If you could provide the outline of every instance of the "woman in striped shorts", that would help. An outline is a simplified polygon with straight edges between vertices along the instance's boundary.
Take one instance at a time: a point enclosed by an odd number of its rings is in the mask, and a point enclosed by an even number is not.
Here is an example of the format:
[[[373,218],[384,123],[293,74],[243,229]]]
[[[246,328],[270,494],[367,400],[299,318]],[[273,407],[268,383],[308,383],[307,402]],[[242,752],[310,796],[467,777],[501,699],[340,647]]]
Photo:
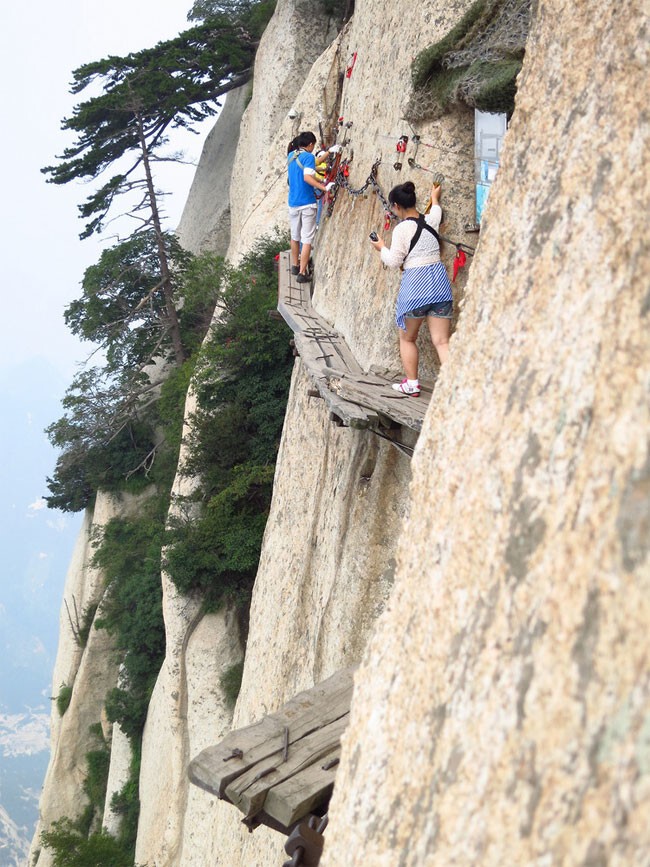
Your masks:
[[[447,357],[453,306],[451,286],[444,266],[440,260],[440,249],[437,231],[443,214],[439,203],[441,189],[439,184],[434,185],[431,193],[432,205],[429,213],[424,216],[417,212],[415,186],[411,181],[393,188],[388,196],[392,209],[401,222],[394,228],[390,249],[379,239],[370,243],[380,252],[383,263],[389,267],[403,267],[396,311],[396,322],[399,328],[400,354],[406,378],[401,382],[392,385],[393,389],[407,395],[416,396],[420,394],[418,375],[418,350],[416,342],[421,325],[426,318],[432,341],[442,365]]]

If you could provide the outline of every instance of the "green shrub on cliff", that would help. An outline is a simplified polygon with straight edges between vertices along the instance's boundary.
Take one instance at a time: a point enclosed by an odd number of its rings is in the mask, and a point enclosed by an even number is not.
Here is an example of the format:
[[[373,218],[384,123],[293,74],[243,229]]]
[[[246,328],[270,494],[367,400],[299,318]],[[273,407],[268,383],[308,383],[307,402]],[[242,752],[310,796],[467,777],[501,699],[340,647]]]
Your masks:
[[[405,112],[405,117],[413,122],[438,116],[456,104],[463,104],[489,112],[504,112],[511,116],[514,109],[517,75],[521,69],[530,25],[531,11],[531,0],[474,0],[461,18],[442,39],[421,51],[412,62],[412,78],[414,89]]]
[[[219,304],[220,316],[198,358],[193,386],[199,402],[192,419],[192,432],[188,438],[189,453],[182,472],[201,478],[199,490],[184,503],[167,537],[166,566],[175,584],[183,593],[199,592],[207,609],[213,609],[227,601],[247,601],[255,575],[271,498],[275,460],[280,439],[293,360],[285,325],[268,316],[268,310],[277,305],[277,276],[274,256],[288,245],[288,239],[280,235],[261,240],[237,268],[226,268]]]
[[[72,686],[62,683],[59,689],[59,691],[55,699],[58,713],[62,717],[68,708],[71,700],[73,690]]]
[[[125,733],[134,741],[138,741],[143,728],[150,697],[165,651],[165,637],[162,610],[162,593],[160,577],[160,567],[167,497],[154,497],[144,504],[138,517],[112,519],[104,528],[101,541],[94,555],[94,564],[103,570],[107,588],[96,623],[97,627],[107,630],[113,637],[122,667],[118,686],[109,693],[106,702],[107,715],[111,721],[118,722]]]
[[[132,850],[104,831],[86,836],[69,818],[62,818],[51,825],[49,829],[41,834],[42,845],[52,851],[54,867],[110,867],[133,867],[134,863]]]
[[[48,479],[48,506],[65,511],[78,511],[90,504],[97,491],[137,491],[152,483],[167,486],[173,474],[180,442],[180,425],[162,416],[172,405],[176,420],[182,420],[182,408],[178,412],[178,394],[184,396],[193,366],[192,357],[203,340],[217,299],[224,259],[208,253],[196,258],[180,250],[176,241],[170,243],[170,254],[175,251],[173,277],[184,304],[178,314],[182,345],[188,360],[179,365],[171,364],[164,306],[149,299],[158,279],[151,258],[155,239],[148,235],[146,240],[130,241],[103,253],[99,263],[86,270],[82,296],[67,307],[66,320],[74,334],[101,346],[105,354],[104,364],[85,369],[75,376],[63,400],[64,415],[46,429],[49,439],[61,452],[52,477]],[[166,426],[162,437],[161,421]]]

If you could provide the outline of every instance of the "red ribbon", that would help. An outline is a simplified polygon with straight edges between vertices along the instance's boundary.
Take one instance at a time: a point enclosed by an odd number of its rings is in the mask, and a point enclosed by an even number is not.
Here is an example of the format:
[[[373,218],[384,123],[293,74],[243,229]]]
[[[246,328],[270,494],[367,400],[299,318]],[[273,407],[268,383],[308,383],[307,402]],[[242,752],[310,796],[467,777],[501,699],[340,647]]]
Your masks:
[[[465,266],[467,260],[466,255],[462,249],[458,248],[456,254],[453,264],[453,273],[452,282],[455,281],[459,270]]]

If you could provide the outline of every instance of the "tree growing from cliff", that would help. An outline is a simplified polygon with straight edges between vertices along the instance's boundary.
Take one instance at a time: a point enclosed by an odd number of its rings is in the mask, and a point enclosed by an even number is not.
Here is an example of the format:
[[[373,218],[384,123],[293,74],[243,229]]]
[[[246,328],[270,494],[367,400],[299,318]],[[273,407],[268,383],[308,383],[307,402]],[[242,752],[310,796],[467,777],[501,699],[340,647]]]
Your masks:
[[[222,15],[230,16],[245,17],[248,26],[252,33],[260,37],[273,14],[276,4],[276,0],[196,0],[187,15],[188,21],[209,21]]]
[[[178,316],[183,351],[188,355],[188,361],[179,367],[153,363],[174,360],[165,305],[156,288],[160,279],[156,266],[155,238],[150,230],[104,252],[98,263],[88,269],[84,275],[82,296],[67,307],[65,318],[74,335],[93,342],[102,352],[103,364],[85,368],[75,376],[63,399],[64,415],[46,429],[52,444],[61,451],[49,487],[48,506],[66,511],[77,511],[87,506],[98,489],[115,490],[131,478],[134,485],[166,479],[169,453],[178,450],[181,435],[161,421],[162,396],[174,391],[176,403],[172,413],[182,419],[182,402],[192,366],[192,355],[201,343],[207,329],[219,290],[224,260],[209,253],[196,257],[181,250],[174,236],[165,236],[171,254],[172,276],[184,300]]]
[[[178,297],[174,290],[168,246],[162,225],[160,191],[156,188],[153,168],[157,161],[178,158],[162,156],[162,148],[169,142],[165,134],[171,128],[193,129],[195,124],[214,114],[219,106],[219,97],[249,81],[259,36],[258,23],[251,20],[251,7],[231,15],[221,14],[184,32],[174,39],[159,43],[154,47],[120,57],[113,56],[83,65],[73,72],[72,94],[79,94],[92,85],[101,85],[99,94],[79,103],[71,116],[63,121],[62,129],[77,134],[75,143],[64,150],[57,164],[43,168],[49,183],[64,184],[77,180],[94,180],[111,173],[79,207],[80,214],[87,222],[80,237],[85,238],[104,229],[118,199],[126,194],[130,197],[126,213],[135,222],[134,234],[151,231],[154,240],[159,276],[156,289],[162,296],[176,363],[181,365],[185,358],[177,312]]]
[[[73,73],[72,93],[79,94],[91,86],[95,95],[77,105],[71,117],[63,121],[63,129],[77,134],[76,143],[64,151],[57,164],[43,169],[50,183],[64,184],[77,180],[98,180],[99,186],[78,209],[87,222],[82,238],[101,231],[114,215],[118,198],[127,195],[127,213],[136,225],[132,234],[109,250],[84,275],[82,297],[70,305],[64,317],[75,335],[94,342],[104,353],[104,365],[81,371],[69,388],[64,401],[66,415],[47,429],[53,444],[63,450],[52,479],[47,480],[52,493],[48,505],[73,512],[88,504],[98,487],[112,489],[139,468],[147,471],[158,450],[154,419],[149,411],[158,383],[151,378],[155,366],[169,374],[170,364],[180,369],[205,333],[218,291],[219,266],[204,260],[191,262],[171,234],[164,231],[153,168],[161,159],[169,127],[191,127],[217,110],[219,97],[250,79],[255,50],[265,22],[261,23],[259,7],[268,8],[270,0],[262,0],[216,14],[174,39],[123,57],[112,56],[80,67]]]

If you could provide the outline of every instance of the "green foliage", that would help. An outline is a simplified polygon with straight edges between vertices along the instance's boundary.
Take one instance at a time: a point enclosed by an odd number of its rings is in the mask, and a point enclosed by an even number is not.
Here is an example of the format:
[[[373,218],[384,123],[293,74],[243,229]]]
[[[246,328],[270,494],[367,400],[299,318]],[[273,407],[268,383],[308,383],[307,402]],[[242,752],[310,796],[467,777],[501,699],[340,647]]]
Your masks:
[[[251,0],[196,0],[187,16],[190,21],[202,21],[206,22],[224,15],[229,18],[239,19],[245,22],[246,27],[253,37],[260,38],[272,16],[276,5],[276,0],[259,0],[259,2],[251,2]]]
[[[149,472],[149,478],[157,484],[160,490],[170,490],[178,465],[178,457],[182,438],[185,404],[190,381],[196,362],[191,358],[181,366],[172,368],[160,389],[160,395],[155,406],[156,429],[164,438],[164,447],[158,449],[155,464]]]
[[[225,268],[220,301],[220,317],[198,359],[193,386],[200,406],[192,418],[192,433],[188,439],[189,455],[182,471],[201,477],[201,487],[193,501],[187,503],[186,517],[177,519],[169,532],[165,565],[178,588],[185,593],[200,591],[207,609],[214,609],[229,600],[247,600],[256,573],[261,544],[271,498],[274,467],[282,427],[293,360],[285,327],[268,316],[268,310],[277,304],[277,278],[273,256],[287,245],[286,237],[278,236],[262,240],[237,268]]]
[[[432,77],[441,71],[445,55],[456,47],[468,34],[485,13],[488,0],[476,0],[457,24],[439,41],[420,52],[412,63],[412,79],[414,87],[420,88],[430,84]]]
[[[193,257],[186,254],[182,269],[177,269],[177,261],[173,260],[176,271],[177,295],[183,300],[178,313],[184,346],[189,357],[199,348],[209,327],[219,294],[219,290],[225,270],[225,265],[223,257],[207,252]]]
[[[66,511],[79,511],[91,503],[97,489],[139,491],[149,483],[170,484],[178,453],[182,424],[184,395],[193,367],[190,362],[168,370],[160,402],[152,381],[151,362],[171,354],[165,306],[161,295],[155,255],[156,240],[153,233],[144,233],[103,253],[99,263],[85,271],[83,296],[67,307],[66,320],[75,335],[97,342],[105,351],[106,365],[85,370],[75,377],[63,401],[65,415],[46,429],[52,445],[62,450],[49,485],[48,505]],[[199,348],[211,320],[224,267],[222,258],[209,254],[195,257],[179,249],[175,240],[170,238],[168,252],[173,258],[173,279],[183,300],[179,316],[182,343],[188,357]]]
[[[480,81],[475,97],[476,107],[483,111],[496,113],[501,112],[511,115],[514,109],[516,90],[516,79],[522,67],[522,59],[512,59],[493,63],[473,64],[468,71],[468,75],[475,77]]]
[[[111,803],[114,810],[123,816],[119,834],[116,839],[103,831],[91,831],[101,820],[104,813],[110,761],[110,751],[104,739],[101,724],[97,723],[89,728],[90,733],[95,735],[99,742],[99,747],[86,753],[86,775],[83,785],[83,790],[89,801],[75,820],[65,817],[53,823],[47,831],[41,834],[41,843],[52,851],[54,867],[133,867],[139,805],[137,793],[137,782],[139,774],[139,749],[134,750],[129,779],[123,790],[113,796]]]
[[[134,235],[127,240],[103,251],[98,263],[86,269],[82,283],[83,295],[66,307],[64,319],[73,334],[84,340],[91,341],[105,351],[105,371],[112,373],[132,368],[142,368],[156,358],[172,355],[168,337],[170,329],[160,275],[159,239],[152,229]],[[191,255],[182,249],[173,233],[163,233],[162,240],[168,260],[172,263],[170,276],[174,283],[189,265]]]
[[[143,380],[132,395],[125,395],[124,387],[117,381],[105,382],[102,370],[94,368],[76,375],[62,402],[67,414],[47,428],[46,432],[52,444],[63,451],[57,460],[53,476],[47,480],[51,494],[46,499],[50,507],[73,512],[79,511],[91,503],[97,490],[117,491],[126,487],[125,483],[138,467],[146,468],[147,458],[156,452],[156,436],[150,415],[138,408],[135,395],[144,396],[151,388]],[[146,474],[142,472],[131,484],[131,490],[147,482]]]
[[[84,609],[75,638],[78,645],[83,648],[87,643],[97,609],[97,604],[90,604]]]
[[[162,613],[162,593],[160,579],[161,549],[167,500],[166,496],[151,498],[137,517],[112,519],[104,528],[102,538],[93,558],[93,563],[104,571],[107,588],[96,626],[107,630],[113,637],[123,665],[120,684],[109,693],[106,702],[107,715],[111,721],[118,722],[125,733],[133,741],[137,741],[143,729],[151,692],[165,652],[165,637]]]
[[[83,789],[92,807],[101,813],[104,807],[107,787],[110,761],[110,752],[105,746],[100,749],[90,751],[86,753],[87,774],[83,785]]]
[[[194,256],[182,248],[173,233],[163,233],[160,239],[154,230],[142,231],[103,252],[98,263],[86,269],[82,283],[83,295],[66,307],[64,318],[72,333],[84,340],[91,341],[105,351],[105,369],[107,376],[143,368],[158,359],[174,357],[170,341],[170,323],[160,275],[159,244],[161,240],[169,263],[170,279],[175,288],[174,301],[177,306],[181,337],[186,352],[189,356],[200,344],[208,328],[216,300],[223,266],[223,259],[212,254]]]
[[[78,818],[73,823],[76,830],[86,838],[90,835],[96,816],[95,808],[91,804],[87,804]]]
[[[59,689],[59,691],[55,699],[58,713],[61,717],[64,715],[70,704],[73,690],[72,686],[62,683]]]
[[[226,702],[229,708],[233,709],[240,691],[243,673],[244,664],[243,660],[229,667],[220,677],[220,685],[223,691]]]
[[[67,818],[62,818],[51,825],[49,829],[41,834],[41,844],[52,851],[54,867],[110,867],[133,867],[133,852],[121,842],[104,832],[92,834],[88,837],[82,833],[74,822]]]
[[[197,590],[201,592],[206,610],[215,610],[227,601],[246,601],[256,573],[272,490],[273,466],[245,465],[232,469],[230,483],[209,499],[200,517],[176,521],[170,535],[165,565],[179,590],[187,594]]]

